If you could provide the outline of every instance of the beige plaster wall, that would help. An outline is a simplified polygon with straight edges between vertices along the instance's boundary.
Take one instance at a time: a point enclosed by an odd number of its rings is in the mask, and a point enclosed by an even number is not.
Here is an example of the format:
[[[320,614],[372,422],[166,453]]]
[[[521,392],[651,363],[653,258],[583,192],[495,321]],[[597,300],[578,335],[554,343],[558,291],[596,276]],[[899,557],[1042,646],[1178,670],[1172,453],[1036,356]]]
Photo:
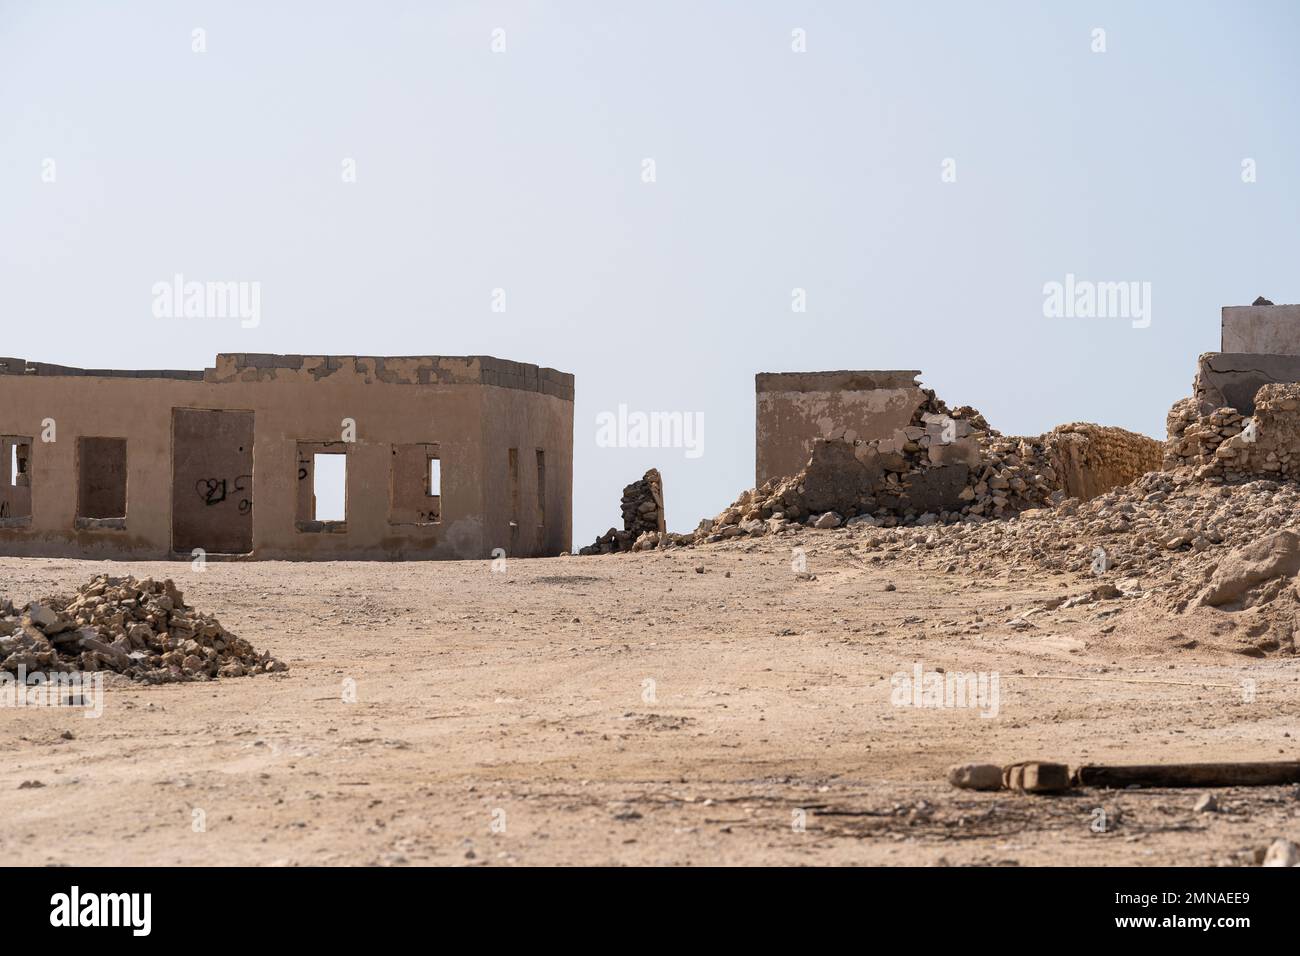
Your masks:
[[[201,380],[53,374],[0,374],[0,434],[33,436],[31,470],[32,514],[29,527],[0,526],[0,555],[172,558],[172,408],[240,409],[254,413],[253,550],[249,557],[260,559],[363,559],[488,558],[509,503],[490,499],[506,483],[505,436],[523,448],[547,448],[548,531],[526,537],[515,554],[540,555],[567,550],[571,535],[572,455],[572,378],[549,370],[486,359],[331,359],[303,357],[301,368],[252,367],[248,362],[272,357],[221,356]],[[344,532],[301,531],[298,527],[297,443],[339,441],[345,417],[356,421],[356,441],[347,446],[347,518]],[[127,440],[127,515],[124,529],[76,529],[78,437],[119,436]],[[393,444],[437,443],[442,461],[441,521],[431,526],[389,523]],[[552,394],[526,389],[516,369],[560,376]],[[41,442],[43,420],[54,419],[56,441]],[[489,377],[512,384],[504,386],[475,383]],[[176,494],[198,494],[195,489],[176,488]]]
[[[925,398],[915,381],[920,371],[904,370],[896,371],[845,371],[802,373],[761,373],[756,376],[756,488],[770,479],[792,476],[808,463],[814,438],[869,440],[891,438],[896,430],[907,426]]]
[[[1221,351],[1227,353],[1248,353],[1282,355],[1300,355],[1300,305],[1273,305],[1269,306],[1224,306],[1221,311]]]

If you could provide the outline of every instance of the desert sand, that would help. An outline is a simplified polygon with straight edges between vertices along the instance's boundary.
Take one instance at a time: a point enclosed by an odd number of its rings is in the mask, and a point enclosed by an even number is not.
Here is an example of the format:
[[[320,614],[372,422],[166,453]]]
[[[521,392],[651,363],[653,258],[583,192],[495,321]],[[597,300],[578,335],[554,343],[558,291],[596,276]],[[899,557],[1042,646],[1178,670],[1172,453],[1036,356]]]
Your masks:
[[[209,562],[201,574],[186,564],[0,558],[0,591],[19,603],[71,590],[99,573],[175,579],[189,602],[290,666],[286,673],[147,687],[110,675],[102,718],[67,708],[0,708],[3,808],[0,848],[9,864],[472,865],[624,864],[1237,865],[1253,863],[1277,837],[1300,841],[1300,801],[1293,787],[1216,790],[1218,812],[1195,812],[1199,792],[1186,790],[1081,791],[1056,797],[962,791],[947,785],[944,770],[957,762],[1044,759],[1069,763],[1295,759],[1300,672],[1294,655],[1245,656],[1205,642],[1171,640],[1120,601],[1036,611],[1095,586],[1088,574],[1010,565],[973,571],[924,552],[882,555],[852,528],[632,554],[491,562],[341,563]],[[996,708],[898,705],[894,677],[918,667],[998,676]]]

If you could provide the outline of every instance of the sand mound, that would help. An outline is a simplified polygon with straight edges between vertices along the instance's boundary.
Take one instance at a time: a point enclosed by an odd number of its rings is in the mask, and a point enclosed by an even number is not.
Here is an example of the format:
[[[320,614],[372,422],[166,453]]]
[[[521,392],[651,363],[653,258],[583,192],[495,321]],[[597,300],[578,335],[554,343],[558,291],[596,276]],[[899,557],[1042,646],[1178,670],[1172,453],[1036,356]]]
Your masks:
[[[1206,645],[1252,656],[1264,656],[1274,652],[1295,653],[1296,614],[1300,609],[1300,595],[1295,588],[1295,577],[1300,571],[1300,533],[1283,529],[1242,546],[1203,566],[1199,579],[1191,577],[1171,588],[1171,598],[1161,603],[1170,613],[1168,618],[1186,637],[1189,646]]]
[[[1196,601],[1200,605],[1235,610],[1253,607],[1273,600],[1283,588],[1287,587],[1300,569],[1300,536],[1289,530],[1282,530],[1237,549],[1225,557],[1212,573],[1209,585]]]
[[[871,562],[907,564],[977,577],[1010,576],[1043,571],[1062,575],[1067,590],[1061,600],[1035,610],[1026,627],[1047,628],[1056,616],[1087,605],[1097,625],[1094,639],[1119,649],[1156,652],[1193,650],[1262,656],[1295,653],[1294,635],[1300,604],[1295,575],[1300,572],[1300,484],[1261,479],[1234,485],[1199,479],[1189,467],[1168,472],[1154,472],[1084,503],[1071,498],[1003,521],[904,528],[853,527],[835,533],[846,537],[845,546],[863,550]]]

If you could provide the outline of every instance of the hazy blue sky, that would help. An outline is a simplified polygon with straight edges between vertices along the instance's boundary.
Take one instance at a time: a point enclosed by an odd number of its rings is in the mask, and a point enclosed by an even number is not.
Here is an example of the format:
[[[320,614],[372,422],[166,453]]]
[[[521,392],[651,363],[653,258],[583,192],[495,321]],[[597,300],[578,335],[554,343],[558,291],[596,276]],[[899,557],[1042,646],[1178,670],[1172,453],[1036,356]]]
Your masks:
[[[1004,433],[1038,433],[1064,421],[1091,420],[1162,436],[1167,406],[1189,391],[1196,355],[1218,347],[1220,305],[1300,301],[1300,10],[1297,2],[991,3],[562,2],[546,3],[71,3],[0,1],[0,279],[5,317],[0,354],[82,366],[205,368],[218,351],[397,354],[491,354],[575,373],[575,546],[617,522],[620,489],[653,463],[663,471],[670,527],[685,531],[753,483],[755,371],[916,367],[950,404],[974,404]],[[150,288],[178,272],[191,279],[260,281],[262,321],[155,319]],[[1151,282],[1151,321],[1044,318],[1043,286],[1070,273],[1089,280]],[[704,451],[597,448],[596,415],[618,407],[703,414]],[[807,312],[791,312],[793,288],[806,289]],[[956,182],[940,180],[944,159],[956,160]],[[495,288],[506,289],[506,312],[491,311]],[[356,160],[356,183],[343,182],[343,159]],[[206,53],[192,52],[194,29],[205,30]],[[1257,182],[1241,181],[1245,158],[1254,159]],[[806,31],[806,53],[792,50],[793,30]],[[642,182],[644,159],[654,159],[656,182]],[[1095,28],[1105,30],[1105,53],[1093,52]],[[495,29],[504,30],[505,52],[492,52]]]

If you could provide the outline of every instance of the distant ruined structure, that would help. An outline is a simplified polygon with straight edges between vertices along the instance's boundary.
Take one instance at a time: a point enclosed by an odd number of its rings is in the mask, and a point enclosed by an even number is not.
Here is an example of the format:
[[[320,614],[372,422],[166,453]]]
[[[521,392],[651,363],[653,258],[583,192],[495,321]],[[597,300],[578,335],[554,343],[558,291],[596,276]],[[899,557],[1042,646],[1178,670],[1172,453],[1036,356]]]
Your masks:
[[[850,442],[892,438],[895,432],[912,424],[915,414],[926,401],[926,395],[915,379],[922,373],[916,370],[757,373],[756,377],[756,448],[755,487],[760,487],[769,480],[794,475],[808,463],[815,439],[843,439]]]
[[[1294,452],[1300,439],[1300,348],[1300,305],[1275,305],[1261,297],[1250,306],[1224,306],[1221,315],[1221,350],[1199,356],[1192,395],[1173,404],[1167,419],[1166,467],[1193,467],[1201,479],[1234,482],[1257,478],[1294,478],[1300,475],[1300,455]]]
[[[498,548],[511,557],[557,555],[571,548],[574,380],[569,373],[486,357],[389,357],[223,354],[205,371],[86,370],[0,357],[0,555],[160,559],[204,554],[260,559],[391,559],[488,558]],[[341,516],[318,515],[316,468],[332,465],[343,470],[346,493]]]

